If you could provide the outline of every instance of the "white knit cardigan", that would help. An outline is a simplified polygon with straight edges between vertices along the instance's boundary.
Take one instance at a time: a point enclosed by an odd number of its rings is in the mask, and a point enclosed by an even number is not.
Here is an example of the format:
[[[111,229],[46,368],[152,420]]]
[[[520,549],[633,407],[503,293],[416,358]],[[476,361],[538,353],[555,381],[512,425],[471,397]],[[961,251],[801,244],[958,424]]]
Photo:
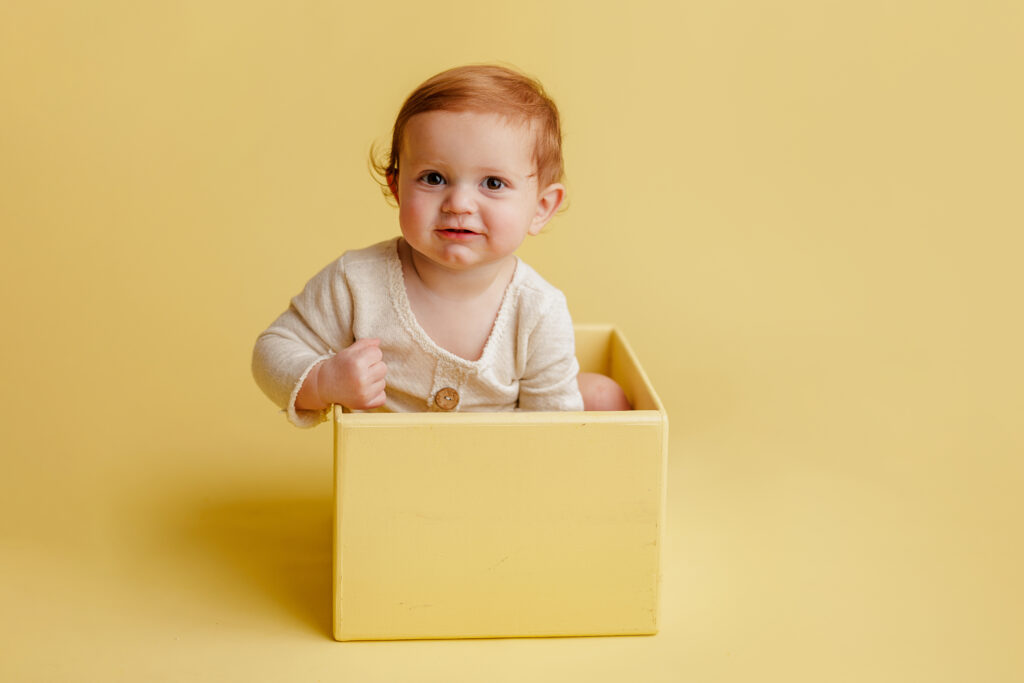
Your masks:
[[[477,411],[546,410],[583,410],[583,403],[577,384],[578,365],[574,351],[573,327],[564,295],[519,259],[480,359],[471,362],[438,346],[418,324],[408,302],[396,238],[359,250],[347,252],[319,272],[291,302],[291,306],[258,337],[253,354],[253,374],[259,386],[287,415],[292,424],[306,428],[325,420],[327,411],[296,410],[294,402],[305,378],[315,364],[362,338],[379,338],[387,369],[386,405],[379,410],[409,412],[438,410],[434,396],[443,389],[454,389],[460,399],[455,410]]]

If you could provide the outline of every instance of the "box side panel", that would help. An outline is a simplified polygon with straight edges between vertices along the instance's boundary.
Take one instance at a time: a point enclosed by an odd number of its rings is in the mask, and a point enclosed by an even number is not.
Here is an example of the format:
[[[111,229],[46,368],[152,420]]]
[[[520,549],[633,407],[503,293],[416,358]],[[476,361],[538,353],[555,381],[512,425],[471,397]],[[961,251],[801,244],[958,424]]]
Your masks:
[[[663,412],[663,408],[650,382],[631,349],[621,334],[616,332],[612,335],[609,346],[610,364],[610,375],[622,386],[635,410],[654,410]]]
[[[662,424],[593,424],[521,426],[477,425],[388,429],[340,427],[345,476],[339,480],[337,544],[339,613],[336,636],[345,639],[574,635],[654,632],[663,508]]]

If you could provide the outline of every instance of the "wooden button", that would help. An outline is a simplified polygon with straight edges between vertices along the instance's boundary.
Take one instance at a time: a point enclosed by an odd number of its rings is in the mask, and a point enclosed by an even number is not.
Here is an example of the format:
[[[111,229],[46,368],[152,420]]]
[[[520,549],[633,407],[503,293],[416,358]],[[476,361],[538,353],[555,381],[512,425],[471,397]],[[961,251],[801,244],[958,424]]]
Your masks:
[[[452,388],[443,388],[436,393],[435,398],[435,403],[438,408],[444,411],[450,411],[454,409],[458,406],[460,398],[458,392]]]

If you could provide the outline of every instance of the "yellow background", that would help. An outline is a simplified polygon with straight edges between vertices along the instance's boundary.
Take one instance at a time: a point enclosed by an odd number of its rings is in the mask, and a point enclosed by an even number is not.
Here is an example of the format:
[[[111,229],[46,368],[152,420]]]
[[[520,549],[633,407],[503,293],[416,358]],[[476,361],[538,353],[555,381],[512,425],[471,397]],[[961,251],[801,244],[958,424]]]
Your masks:
[[[1010,681],[1024,677],[1022,346],[1021,301],[1024,15],[1019,2],[929,2],[514,2],[60,2],[0,3],[0,263],[3,475],[0,479],[0,680],[701,681]],[[521,254],[567,295],[577,321],[615,323],[625,332],[665,403],[672,421],[662,631],[658,637],[341,644],[330,640],[331,432],[290,428],[252,383],[248,365],[253,338],[317,269],[342,251],[396,235],[396,221],[367,172],[368,146],[385,139],[400,101],[422,79],[453,64],[498,59],[542,79],[563,112],[571,207]]]

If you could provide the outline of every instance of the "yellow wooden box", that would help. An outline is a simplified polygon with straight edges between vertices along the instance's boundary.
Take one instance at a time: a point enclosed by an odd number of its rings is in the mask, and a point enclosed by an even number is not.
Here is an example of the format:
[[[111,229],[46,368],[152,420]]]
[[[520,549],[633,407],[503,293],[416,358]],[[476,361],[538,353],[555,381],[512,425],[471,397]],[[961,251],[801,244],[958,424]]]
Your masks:
[[[337,640],[656,634],[667,455],[667,416],[649,381],[621,333],[610,326],[576,326],[577,354],[582,369],[609,374],[622,385],[636,410],[626,412],[402,413],[335,413],[334,635]]]

